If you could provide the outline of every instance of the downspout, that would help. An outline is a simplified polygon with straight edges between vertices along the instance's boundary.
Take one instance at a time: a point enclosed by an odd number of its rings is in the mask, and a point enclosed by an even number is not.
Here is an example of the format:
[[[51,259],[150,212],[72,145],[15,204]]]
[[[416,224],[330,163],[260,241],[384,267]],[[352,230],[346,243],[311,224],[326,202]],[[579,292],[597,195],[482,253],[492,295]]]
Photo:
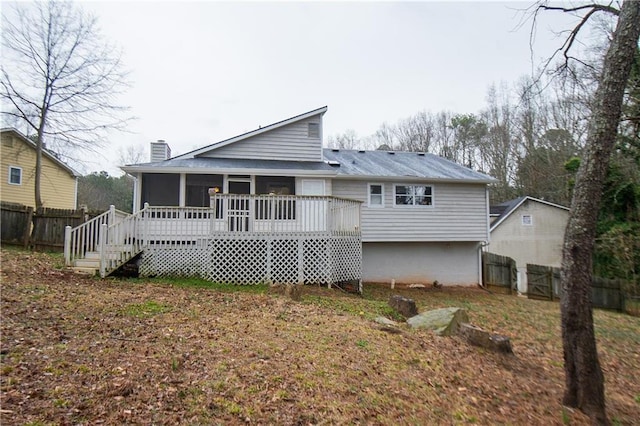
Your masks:
[[[485,188],[485,209],[486,231],[486,240],[478,244],[478,253],[479,271],[478,283],[482,288],[486,288],[482,276],[483,269],[482,258],[482,253],[484,248],[490,244],[490,210],[489,193],[489,189],[488,184]]]

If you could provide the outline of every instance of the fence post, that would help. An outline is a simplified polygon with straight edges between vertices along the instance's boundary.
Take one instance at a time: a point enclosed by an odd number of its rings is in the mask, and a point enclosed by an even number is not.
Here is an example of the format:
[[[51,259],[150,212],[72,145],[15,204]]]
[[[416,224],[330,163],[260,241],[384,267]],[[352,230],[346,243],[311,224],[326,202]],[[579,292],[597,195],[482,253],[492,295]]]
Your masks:
[[[33,224],[34,212],[34,207],[27,207],[27,219],[25,223],[25,227],[23,237],[23,245],[25,249],[29,246],[32,229],[34,228],[35,224]]]
[[[106,274],[105,273],[106,269],[105,262],[105,248],[107,235],[108,225],[103,223],[100,227],[99,238],[99,243],[100,265],[100,274],[101,278],[104,278]]]
[[[67,225],[65,228],[64,245],[64,252],[65,266],[69,267],[70,265],[71,267],[71,230],[72,230],[71,226]]]

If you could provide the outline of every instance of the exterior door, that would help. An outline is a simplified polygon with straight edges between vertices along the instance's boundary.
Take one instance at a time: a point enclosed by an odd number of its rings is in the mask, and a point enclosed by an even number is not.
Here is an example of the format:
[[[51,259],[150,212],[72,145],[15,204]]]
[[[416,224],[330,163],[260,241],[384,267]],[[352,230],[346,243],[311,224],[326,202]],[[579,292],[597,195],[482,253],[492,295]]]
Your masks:
[[[227,212],[228,222],[228,227],[229,231],[249,231],[250,223],[250,202],[248,198],[242,196],[250,194],[251,184],[249,181],[230,181],[228,183],[228,190],[229,194],[235,194],[239,197],[229,197],[229,204]]]

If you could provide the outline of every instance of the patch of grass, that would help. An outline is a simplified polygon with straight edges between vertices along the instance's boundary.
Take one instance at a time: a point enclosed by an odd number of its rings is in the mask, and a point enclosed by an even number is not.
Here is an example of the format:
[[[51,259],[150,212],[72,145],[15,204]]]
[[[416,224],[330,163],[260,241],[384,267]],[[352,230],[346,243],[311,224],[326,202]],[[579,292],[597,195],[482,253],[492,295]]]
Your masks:
[[[131,304],[124,307],[123,313],[128,316],[132,316],[138,318],[145,318],[170,311],[170,307],[166,305],[162,304],[156,302],[151,300],[140,304]]]
[[[242,285],[227,283],[222,283],[212,282],[201,278],[193,277],[177,277],[147,278],[136,278],[134,280],[144,284],[149,283],[167,284],[178,287],[206,288],[223,292],[239,292],[257,294],[267,294],[268,286],[261,283],[250,285]]]
[[[53,401],[53,405],[58,408],[67,408],[69,405],[69,401],[68,401],[64,399],[56,399]]]
[[[369,344],[370,343],[366,340],[361,339],[356,342],[356,345],[361,348],[367,348]]]
[[[640,404],[640,394],[637,394],[635,397],[635,402],[639,404]]]

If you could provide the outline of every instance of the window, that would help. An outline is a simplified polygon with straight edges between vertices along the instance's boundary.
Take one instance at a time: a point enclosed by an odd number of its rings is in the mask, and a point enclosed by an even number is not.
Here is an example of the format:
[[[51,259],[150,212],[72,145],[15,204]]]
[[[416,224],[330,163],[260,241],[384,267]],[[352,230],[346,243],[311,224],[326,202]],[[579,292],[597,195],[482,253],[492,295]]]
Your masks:
[[[142,203],[146,202],[153,206],[179,206],[180,174],[146,173],[142,175]]]
[[[255,217],[260,220],[274,219],[279,220],[295,220],[296,201],[292,198],[288,197],[276,197],[281,196],[295,195],[295,178],[282,176],[256,176],[256,193],[261,195],[266,194],[275,196],[275,199],[263,198],[256,200]]]
[[[384,207],[384,201],[383,184],[369,184],[369,199],[368,197],[370,207]]]
[[[522,215],[522,225],[527,226],[531,226],[532,224],[532,216],[530,215]]]
[[[433,206],[433,190],[432,186],[404,185],[395,185],[395,205],[410,206]]]
[[[210,207],[210,201],[209,188],[219,188],[219,191],[223,186],[223,177],[219,175],[191,174],[187,174],[185,182],[186,188],[185,205],[192,207]]]
[[[21,185],[22,183],[22,169],[19,167],[10,166],[9,169],[9,183],[15,185]]]
[[[308,123],[308,138],[320,138],[320,128],[319,123]]]

